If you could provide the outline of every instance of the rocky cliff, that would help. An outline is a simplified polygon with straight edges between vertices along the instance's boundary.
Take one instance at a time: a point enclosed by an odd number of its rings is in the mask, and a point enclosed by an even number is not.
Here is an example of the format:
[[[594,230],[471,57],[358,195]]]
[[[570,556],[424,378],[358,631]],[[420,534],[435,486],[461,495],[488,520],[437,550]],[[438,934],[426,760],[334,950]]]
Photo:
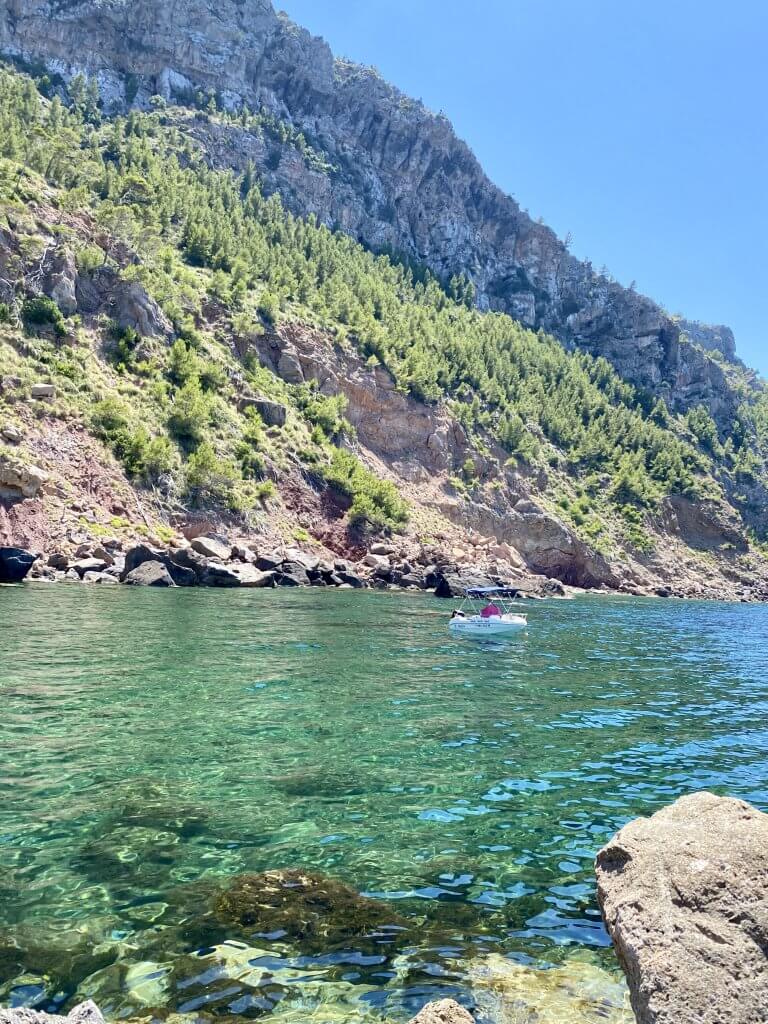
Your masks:
[[[469,148],[456,137],[446,117],[435,115],[382,80],[374,70],[335,59],[327,45],[275,12],[269,0],[174,0],[6,0],[0,11],[0,53],[35,64],[68,81],[78,72],[97,79],[107,109],[149,105],[152,96],[188,103],[199,89],[210,91],[228,109],[266,109],[302,133],[316,158],[307,161],[304,149],[265,141],[262,135],[235,127],[219,128],[208,141],[211,162],[240,167],[254,158],[267,188],[277,190],[296,213],[314,213],[375,249],[389,249],[428,266],[444,280],[461,273],[472,280],[479,306],[507,311],[526,325],[552,332],[566,345],[607,357],[627,380],[664,398],[674,410],[704,403],[724,430],[734,417],[739,400],[721,364],[706,351],[716,347],[719,358],[733,359],[731,340],[721,328],[721,341],[712,344],[667,316],[655,303],[595,272],[590,264],[575,259],[550,229],[534,221],[488,180]]]

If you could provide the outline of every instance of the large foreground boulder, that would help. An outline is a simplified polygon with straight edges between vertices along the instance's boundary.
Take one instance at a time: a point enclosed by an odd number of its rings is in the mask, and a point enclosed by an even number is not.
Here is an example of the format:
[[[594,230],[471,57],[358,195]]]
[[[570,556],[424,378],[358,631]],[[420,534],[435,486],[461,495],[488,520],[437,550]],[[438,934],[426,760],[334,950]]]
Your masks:
[[[633,1009],[640,1024],[755,1024],[768,1020],[768,816],[742,801],[704,792],[684,797],[651,817],[630,822],[598,853],[596,864],[599,905],[629,984]]]
[[[0,547],[0,583],[19,583],[26,577],[36,560],[36,555],[23,549],[12,547]]]

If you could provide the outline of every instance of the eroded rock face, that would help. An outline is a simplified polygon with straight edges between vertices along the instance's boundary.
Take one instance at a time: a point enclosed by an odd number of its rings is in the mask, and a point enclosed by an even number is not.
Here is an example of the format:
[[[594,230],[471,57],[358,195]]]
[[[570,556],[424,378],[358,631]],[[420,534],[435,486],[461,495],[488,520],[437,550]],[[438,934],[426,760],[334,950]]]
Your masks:
[[[651,817],[630,822],[598,853],[596,864],[599,903],[610,935],[627,977],[638,1024],[752,1024],[765,1021],[768,1004],[768,816],[742,801],[704,792],[684,797]]]
[[[494,186],[443,115],[435,115],[382,80],[374,70],[334,58],[327,44],[278,15],[268,0],[189,0],[171,5],[155,0],[117,0],[98,4],[49,0],[14,0],[0,11],[0,51],[42,61],[66,78],[82,72],[97,78],[108,110],[124,109],[130,102],[146,107],[154,94],[183,103],[199,88],[215,90],[230,108],[264,106],[303,132],[321,159],[312,161],[289,143],[279,144],[236,126],[194,121],[186,126],[200,137],[213,164],[240,169],[253,160],[270,191],[277,190],[296,214],[312,213],[377,249],[388,246],[430,266],[442,278],[470,271],[481,307],[504,310],[527,325],[551,331],[566,343],[608,357],[626,378],[665,397],[673,407],[703,400],[718,418],[734,413],[736,400],[716,361],[681,335],[680,327],[653,302],[595,273],[590,264],[577,260],[549,228],[533,222],[513,199]],[[302,369],[287,352],[281,374],[287,379],[302,380]],[[135,309],[127,316],[142,334],[151,333],[149,324]]]

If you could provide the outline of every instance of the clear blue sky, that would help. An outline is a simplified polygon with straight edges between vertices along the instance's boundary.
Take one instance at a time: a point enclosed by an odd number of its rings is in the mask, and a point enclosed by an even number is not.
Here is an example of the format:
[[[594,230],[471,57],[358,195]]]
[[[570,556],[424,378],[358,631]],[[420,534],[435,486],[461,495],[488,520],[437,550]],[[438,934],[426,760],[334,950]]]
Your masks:
[[[535,217],[541,216],[561,237],[571,231],[574,253],[608,269],[623,284],[632,282],[672,312],[734,328],[740,356],[768,376],[768,5],[762,0],[462,0],[274,0],[296,21],[326,39],[337,54],[376,66],[386,78],[436,111],[442,109],[474,150],[491,178]]]

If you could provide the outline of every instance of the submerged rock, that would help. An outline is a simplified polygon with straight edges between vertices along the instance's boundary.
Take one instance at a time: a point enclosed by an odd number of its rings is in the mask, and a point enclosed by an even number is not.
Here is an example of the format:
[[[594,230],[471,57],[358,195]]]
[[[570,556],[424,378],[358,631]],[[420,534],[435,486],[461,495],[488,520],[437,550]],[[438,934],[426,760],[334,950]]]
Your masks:
[[[454,1000],[450,999],[444,999],[439,1001],[428,1003],[408,1024],[475,1024],[474,1019],[468,1011]]]
[[[768,985],[768,816],[742,801],[704,792],[684,797],[650,817],[637,819],[621,829],[596,857],[598,896],[603,915],[629,984],[633,1008],[639,1024],[756,1024],[767,1019]]]
[[[468,973],[477,1005],[483,1016],[497,1024],[632,1024],[633,1019],[626,987],[620,979],[616,978],[592,961],[574,957],[551,969],[532,968],[495,953],[469,964]]]
[[[364,897],[345,883],[301,870],[276,870],[236,877],[229,888],[221,893],[215,901],[214,913],[222,923],[250,934],[277,934],[307,950],[323,950],[374,935],[381,937],[383,931],[390,935],[403,928],[404,922],[384,902]]]
[[[72,1009],[67,1016],[54,1015],[26,1008],[6,1009],[0,1009],[0,1024],[104,1024],[104,1019],[100,1011],[92,1001],[88,1000]]]

